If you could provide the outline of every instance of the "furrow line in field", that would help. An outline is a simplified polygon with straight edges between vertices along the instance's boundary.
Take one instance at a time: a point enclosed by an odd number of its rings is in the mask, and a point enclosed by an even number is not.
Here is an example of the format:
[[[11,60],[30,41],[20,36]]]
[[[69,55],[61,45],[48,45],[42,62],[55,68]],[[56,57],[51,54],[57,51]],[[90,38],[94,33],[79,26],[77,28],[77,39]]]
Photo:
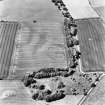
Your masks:
[[[7,23],[5,29],[6,30],[2,33],[3,35],[1,47],[1,51],[0,60],[1,67],[0,65],[1,72],[1,76],[3,76],[2,72],[3,73],[2,67],[4,64],[3,63],[3,59],[5,58],[2,58],[6,55],[4,55],[5,51],[4,47],[5,49],[5,43],[7,42],[4,42],[8,40],[7,39],[6,35],[8,32],[8,27],[7,29],[8,25]]]
[[[13,43],[15,39],[15,35],[17,30],[17,23],[13,22],[15,23],[9,22],[4,22],[4,25],[3,23],[1,24],[6,27],[3,27],[2,31],[1,29],[2,33],[3,38],[2,36],[1,49],[1,56],[0,54],[1,58],[0,60],[1,66],[0,65],[1,74],[2,79],[3,78],[7,77],[7,76],[9,72],[9,68],[11,60],[12,53],[13,49],[13,45],[14,47]]]
[[[4,67],[5,70],[8,76],[9,70],[9,66],[11,65],[9,65],[11,61],[11,56],[13,49],[13,43],[15,36],[16,28],[17,28],[16,24],[12,23],[14,24],[11,24],[12,29],[11,30],[10,35],[11,35],[9,40],[8,43],[6,55],[8,56],[4,59],[6,60],[4,61],[6,66],[8,67],[6,68]]]
[[[9,61],[7,60],[9,59],[6,59],[8,55],[7,52],[8,54],[8,48],[9,44],[8,43],[10,39],[11,35],[10,37],[11,33],[10,35],[11,29],[12,28],[10,24],[8,24],[8,26],[6,30],[8,30],[6,33],[6,37],[5,44],[3,48],[4,52],[2,54],[3,59],[2,57],[3,61],[2,59],[2,67],[1,68],[3,72],[2,73],[4,77],[5,77],[7,73],[5,72],[8,72],[4,69],[8,69],[7,65],[5,64],[5,60]],[[10,49],[9,51],[11,52]]]

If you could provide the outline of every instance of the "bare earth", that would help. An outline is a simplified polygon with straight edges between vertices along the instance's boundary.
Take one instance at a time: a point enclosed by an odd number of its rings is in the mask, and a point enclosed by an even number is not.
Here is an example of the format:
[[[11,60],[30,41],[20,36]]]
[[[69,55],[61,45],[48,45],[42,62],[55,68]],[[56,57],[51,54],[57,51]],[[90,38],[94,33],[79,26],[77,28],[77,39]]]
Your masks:
[[[93,10],[89,4],[88,0],[63,0],[67,7],[69,11],[74,19],[79,19],[90,18],[94,18],[99,17],[95,11]]]

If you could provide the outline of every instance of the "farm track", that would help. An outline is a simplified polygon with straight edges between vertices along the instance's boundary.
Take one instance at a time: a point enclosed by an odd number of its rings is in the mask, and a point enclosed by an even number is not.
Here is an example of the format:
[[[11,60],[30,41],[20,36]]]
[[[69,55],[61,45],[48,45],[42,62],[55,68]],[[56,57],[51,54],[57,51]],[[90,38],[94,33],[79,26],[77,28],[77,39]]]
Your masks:
[[[78,26],[78,30],[79,30],[78,34],[80,42],[80,47],[82,54],[81,58],[82,60],[83,72],[101,72],[103,71],[104,73],[105,67],[105,56],[104,52],[105,50],[104,46],[105,42],[104,44],[105,40],[105,27],[103,25],[102,21],[99,19],[86,19],[82,20],[78,20],[76,21]]]
[[[11,62],[11,58],[14,44],[16,32],[18,28],[18,23],[16,22],[1,22],[0,25],[1,23],[0,28],[0,36],[1,34],[0,38],[1,42],[0,43],[0,78],[6,78],[8,76],[10,63]]]

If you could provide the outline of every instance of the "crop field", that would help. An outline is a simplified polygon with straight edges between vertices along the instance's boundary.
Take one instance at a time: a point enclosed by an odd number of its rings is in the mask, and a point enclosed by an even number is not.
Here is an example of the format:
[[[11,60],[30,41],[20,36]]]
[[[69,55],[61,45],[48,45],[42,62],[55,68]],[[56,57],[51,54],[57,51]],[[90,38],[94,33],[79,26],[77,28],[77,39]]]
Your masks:
[[[15,61],[13,65],[17,66],[16,67],[16,71],[22,72],[23,70],[24,72],[31,71],[37,71],[42,68],[51,67],[59,67],[63,68],[67,67],[67,64],[66,55],[64,42],[63,27],[58,23],[42,22],[40,23],[35,23],[31,29],[30,29],[26,26],[22,28],[17,38],[18,41],[19,37],[20,38],[19,42],[17,41],[18,45],[16,49],[16,57]],[[18,47],[19,46],[21,47]]]
[[[18,27],[18,23],[16,22],[0,22],[0,78],[1,78],[7,77],[9,70],[9,66],[11,61],[12,51],[13,53],[13,48],[15,37]]]
[[[1,11],[3,12],[1,13],[0,14],[0,19],[2,19],[10,21],[20,21],[18,22],[26,21],[31,24],[32,22],[33,24],[33,20],[40,21],[44,21],[57,22],[62,23],[63,21],[63,17],[62,15],[57,8],[51,1],[52,0],[29,0],[31,1],[27,0],[4,0],[0,2],[1,6],[0,6]],[[3,7],[5,8],[1,8],[1,7]],[[13,5],[10,4],[15,4]]]
[[[15,66],[16,75],[20,76],[18,74],[18,73],[21,75],[27,72],[36,71],[40,69],[40,68],[49,67],[58,67],[63,68],[67,67],[67,61],[65,48],[64,33],[64,28],[63,21],[64,23],[64,18],[57,8],[50,0],[46,0],[42,1],[36,0],[35,1],[31,0],[30,2],[26,0],[23,1],[19,0],[16,2],[13,1],[15,0],[7,0],[6,2],[4,1],[5,6],[6,6],[4,10],[3,9],[3,14],[2,16],[4,20],[5,18],[10,21],[12,20],[17,21],[19,21],[21,25],[21,29],[18,34],[16,38],[16,52],[14,52],[13,56],[13,61],[11,65],[13,67]],[[14,2],[14,5],[12,6],[8,6],[12,3],[10,2]],[[7,11],[8,8],[8,13]],[[25,13],[24,15],[22,14]]]
[[[4,25],[1,21],[0,28],[0,38],[1,42],[0,43],[0,74],[0,78],[8,77],[5,79],[0,81],[0,105],[10,104],[17,105],[59,105],[79,105],[78,103],[85,97],[89,95],[90,90],[96,87],[96,83],[100,81],[100,79],[103,74],[99,72],[96,73],[96,71],[104,71],[105,67],[105,56],[104,52],[105,48],[104,46],[105,42],[105,28],[98,16],[90,6],[86,8],[82,7],[81,10],[84,8],[84,10],[81,15],[77,15],[81,12],[77,12],[75,7],[73,10],[74,15],[83,18],[87,16],[92,17],[98,17],[93,19],[77,19],[75,24],[75,20],[72,17],[68,10],[63,2],[46,0],[3,0],[2,3],[5,8],[2,8],[0,16],[1,19],[4,20]],[[19,21],[19,30],[17,31],[18,27],[18,23]],[[80,69],[82,63],[82,73]],[[86,4],[85,6],[89,3],[85,0]],[[18,21],[13,23],[9,21]],[[85,11],[88,11],[85,16]],[[9,22],[6,23],[7,19]]]
[[[103,71],[104,73],[105,67],[105,52],[104,54],[105,50],[105,29],[104,25],[101,20],[96,18],[97,19],[91,19],[77,20],[78,28],[79,29],[78,34],[80,42],[80,47],[82,54],[81,58],[82,60],[82,67],[84,68],[82,68],[84,72],[94,72],[99,71],[99,72]]]

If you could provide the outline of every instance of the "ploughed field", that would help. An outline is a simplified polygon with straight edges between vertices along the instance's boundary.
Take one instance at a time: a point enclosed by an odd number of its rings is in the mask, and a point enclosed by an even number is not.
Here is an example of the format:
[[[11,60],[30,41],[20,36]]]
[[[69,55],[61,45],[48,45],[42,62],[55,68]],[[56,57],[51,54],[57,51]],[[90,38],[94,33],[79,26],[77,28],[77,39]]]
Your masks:
[[[16,22],[0,22],[0,78],[6,78],[8,76],[10,63],[11,62],[11,58],[13,50],[14,44],[16,33],[19,27],[19,24]]]
[[[105,70],[105,53],[104,55],[105,49],[105,27],[101,20],[97,18],[95,19],[90,19],[78,20],[76,21],[78,26],[78,34],[80,42],[80,49],[82,53],[81,57],[82,65],[83,68],[81,69],[85,72],[94,72],[98,71],[100,72]]]

